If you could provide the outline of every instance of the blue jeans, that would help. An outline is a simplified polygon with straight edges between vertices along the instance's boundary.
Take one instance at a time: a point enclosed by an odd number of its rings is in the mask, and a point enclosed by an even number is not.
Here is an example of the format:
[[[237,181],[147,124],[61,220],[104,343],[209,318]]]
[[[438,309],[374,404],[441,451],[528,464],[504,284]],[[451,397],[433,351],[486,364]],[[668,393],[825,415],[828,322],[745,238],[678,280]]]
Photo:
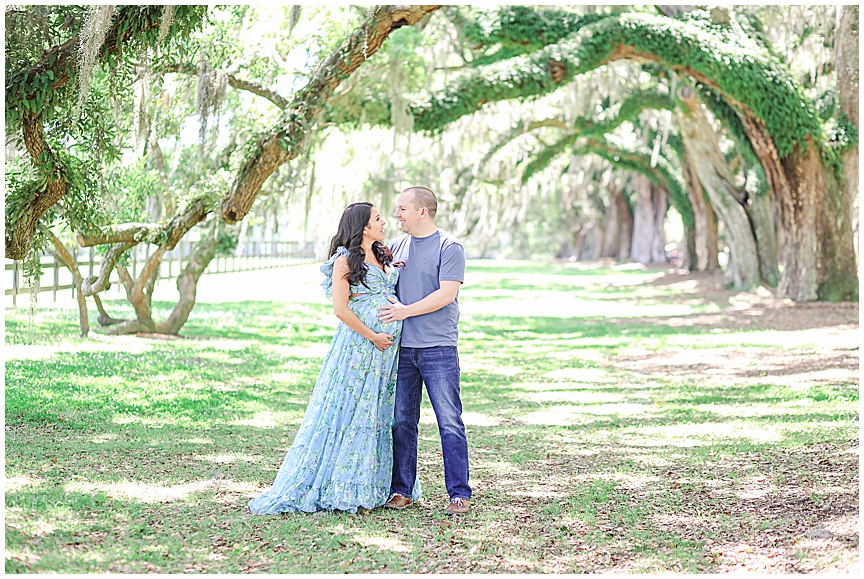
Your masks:
[[[425,384],[438,424],[441,440],[445,474],[445,486],[450,498],[471,499],[471,489],[468,483],[469,473],[467,440],[461,416],[462,408],[460,396],[460,372],[457,348],[453,346],[437,346],[425,348],[402,347],[399,356],[395,401],[393,435],[393,465],[391,491],[410,498],[416,477],[417,466],[418,428],[423,384]]]

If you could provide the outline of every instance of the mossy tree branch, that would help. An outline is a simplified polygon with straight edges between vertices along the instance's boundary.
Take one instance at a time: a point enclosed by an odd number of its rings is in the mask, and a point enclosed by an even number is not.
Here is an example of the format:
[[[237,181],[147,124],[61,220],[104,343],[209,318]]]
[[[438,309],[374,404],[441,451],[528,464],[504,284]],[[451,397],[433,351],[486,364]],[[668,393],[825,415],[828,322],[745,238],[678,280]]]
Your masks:
[[[477,163],[462,168],[457,175],[455,193],[456,202],[454,209],[458,210],[471,182],[498,151],[515,139],[529,132],[546,127],[560,129],[568,133],[557,146],[547,147],[539,154],[540,158],[530,161],[523,173],[523,183],[534,173],[546,166],[552,159],[580,136],[601,135],[612,131],[623,123],[635,119],[643,110],[660,109],[668,110],[674,108],[674,102],[666,90],[655,89],[634,92],[619,105],[614,113],[607,109],[602,119],[592,116],[582,117],[569,124],[560,119],[555,118],[516,124],[492,145]]]
[[[754,151],[762,165],[778,206],[784,238],[782,261],[785,267],[780,285],[781,294],[797,301],[857,299],[858,277],[853,248],[849,210],[842,202],[838,181],[840,164],[838,153],[830,148],[818,114],[786,67],[761,43],[748,37],[733,19],[725,26],[694,13],[681,20],[651,14],[630,12],[609,16],[556,43],[527,54],[466,73],[435,94],[419,97],[408,107],[417,130],[439,131],[452,121],[481,109],[486,103],[549,94],[579,75],[616,60],[655,63],[718,93],[737,114]]]
[[[228,85],[235,89],[249,92],[265,98],[281,109],[286,109],[291,103],[290,101],[276,92],[261,85],[256,83],[238,78],[234,75],[230,74],[226,74]],[[197,76],[198,72],[197,67],[190,64],[180,63],[182,64],[165,64],[158,67],[156,72],[163,73],[173,73]]]
[[[43,177],[43,185],[27,204],[16,209],[17,219],[7,225],[5,237],[5,255],[7,259],[23,259],[32,244],[35,231],[41,217],[70,191],[70,167],[61,161],[45,140],[43,125],[53,114],[61,99],[72,87],[77,76],[77,62],[79,35],[76,34],[63,43],[49,49],[39,63],[19,68],[9,67],[7,62],[5,93],[7,129],[15,130],[20,124],[25,145],[37,170]],[[112,62],[131,47],[155,44],[160,20],[164,10],[163,6],[136,6],[123,7],[119,9],[98,53],[98,60]],[[202,18],[206,8],[199,6],[176,7],[170,35],[196,25]]]
[[[104,228],[98,233],[78,234],[78,242],[83,247],[87,247],[112,243],[131,243],[135,244],[143,242],[155,243],[166,250],[172,250],[191,228],[203,221],[212,210],[206,198],[198,197],[188,204],[183,211],[177,214],[167,223],[162,225],[146,223],[128,223],[115,225]]]
[[[575,34],[532,53],[467,73],[436,94],[415,100],[410,107],[416,129],[432,131],[441,129],[453,120],[474,112],[489,102],[548,94],[579,75],[615,60],[627,59],[639,62],[653,62],[686,75],[723,94],[727,101],[743,113],[763,120],[781,156],[790,155],[796,146],[806,147],[806,136],[819,143],[824,140],[821,126],[812,106],[803,96],[799,87],[782,65],[757,43],[731,29],[719,30],[710,23],[696,20],[680,21],[660,15],[641,13],[609,14]]]
[[[303,143],[335,89],[369,57],[378,50],[391,32],[406,25],[412,25],[431,12],[438,9],[441,5],[414,5],[410,6],[377,6],[359,28],[346,41],[321,63],[307,85],[293,97],[278,126],[270,133],[259,138],[255,147],[241,168],[232,188],[223,198],[221,212],[223,220],[228,223],[234,223],[242,219],[248,213],[264,182],[278,167],[300,154]]]
[[[79,322],[81,330],[81,337],[87,337],[90,327],[86,301],[86,297],[82,290],[84,280],[75,258],[62,241],[51,233],[49,236],[52,246],[47,248],[48,252],[67,267],[72,274],[76,290],[76,296],[79,308]]]
[[[108,250],[103,260],[99,276],[91,276],[84,280],[81,290],[85,296],[90,296],[106,290],[110,287],[109,277],[111,273],[116,265],[118,260],[126,251],[135,246],[138,242],[120,242],[112,245]]]

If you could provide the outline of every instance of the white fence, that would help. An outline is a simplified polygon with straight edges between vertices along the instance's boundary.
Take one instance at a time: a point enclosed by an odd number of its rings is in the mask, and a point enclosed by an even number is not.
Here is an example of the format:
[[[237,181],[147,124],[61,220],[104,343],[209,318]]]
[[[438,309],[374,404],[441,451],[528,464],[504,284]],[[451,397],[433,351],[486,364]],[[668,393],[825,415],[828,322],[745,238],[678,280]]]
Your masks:
[[[287,241],[251,241],[245,243],[241,255],[218,255],[210,263],[204,273],[209,274],[237,272],[282,267],[315,261],[321,256],[316,256],[313,245]],[[39,287],[40,292],[52,292],[56,302],[58,291],[71,290],[73,298],[76,291],[71,271],[49,254],[41,256],[42,270]],[[174,249],[165,253],[159,268],[158,279],[170,279],[180,273],[194,248],[195,241],[181,241]],[[22,263],[16,260],[6,260],[7,281],[4,295],[11,295],[15,307],[18,294],[29,294],[30,288],[24,284]],[[101,267],[101,257],[93,247],[85,249],[75,248],[73,255],[84,278],[93,275],[98,275]],[[134,247],[129,253],[128,269],[133,277],[137,277],[138,271],[144,265],[152,250],[147,244]],[[119,287],[119,278],[115,270],[109,279],[113,287]]]

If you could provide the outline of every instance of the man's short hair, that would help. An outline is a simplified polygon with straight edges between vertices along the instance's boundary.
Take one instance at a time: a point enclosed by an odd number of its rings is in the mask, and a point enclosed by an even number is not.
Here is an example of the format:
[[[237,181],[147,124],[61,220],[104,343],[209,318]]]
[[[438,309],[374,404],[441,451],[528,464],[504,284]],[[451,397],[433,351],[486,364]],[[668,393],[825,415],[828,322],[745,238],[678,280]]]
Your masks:
[[[417,208],[427,208],[430,218],[434,220],[437,210],[437,199],[435,195],[430,189],[423,187],[409,187],[402,192],[405,193],[411,193],[413,197],[412,200],[413,205]]]

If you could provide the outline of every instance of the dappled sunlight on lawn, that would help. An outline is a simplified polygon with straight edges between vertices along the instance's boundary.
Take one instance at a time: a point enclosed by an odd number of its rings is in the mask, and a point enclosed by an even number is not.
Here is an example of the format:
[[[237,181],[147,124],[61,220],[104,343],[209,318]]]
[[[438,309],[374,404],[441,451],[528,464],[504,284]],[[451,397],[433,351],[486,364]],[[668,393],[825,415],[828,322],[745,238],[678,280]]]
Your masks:
[[[568,405],[556,405],[536,411],[518,415],[518,419],[524,423],[534,425],[552,425],[561,426],[576,425],[592,421],[598,416],[633,416],[653,412],[652,408],[646,404],[615,403],[605,404],[576,406]]]
[[[777,492],[777,487],[773,484],[763,475],[756,475],[743,479],[740,483],[744,488],[735,494],[741,500],[763,499],[772,495]]]
[[[4,492],[16,492],[26,487],[39,485],[45,482],[44,479],[34,477],[22,476],[14,476],[10,477],[4,477]]]
[[[210,445],[214,444],[214,440],[210,438],[195,437],[191,438],[180,441],[183,443],[201,445]]]
[[[572,367],[570,368],[561,368],[544,373],[543,377],[552,380],[556,380],[577,381],[583,383],[594,383],[615,382],[615,377],[608,371],[602,368]]]
[[[529,471],[524,470],[515,465],[510,462],[499,460],[486,460],[481,458],[474,461],[476,468],[494,475],[502,477],[497,482],[502,485],[513,485],[518,484],[518,478],[513,478],[522,475],[528,474]]]
[[[228,454],[214,455],[199,455],[194,456],[196,460],[204,461],[216,464],[234,464],[238,459],[242,461],[246,461],[250,460],[249,457],[243,456],[239,457],[235,455]]]
[[[772,404],[736,404],[732,405],[716,404],[708,404],[693,406],[699,411],[725,417],[746,418],[755,417],[807,415],[813,412],[814,403],[810,400],[796,400]]]
[[[629,428],[622,434],[622,444],[641,446],[681,446],[685,447],[706,445],[720,439],[744,439],[756,443],[776,442],[784,439],[783,431],[785,426],[769,424],[760,425],[741,421],[710,422],[687,424],[678,424],[659,426],[644,426]]]
[[[517,394],[516,397],[523,400],[540,404],[551,402],[568,402],[583,405],[595,405],[607,403],[618,403],[625,399],[626,393],[597,392],[587,391],[581,388],[579,384],[567,384],[556,383],[547,385],[545,389],[529,391],[522,394]],[[566,388],[572,385],[572,389]]]
[[[684,347],[691,346],[707,347],[730,346],[760,346],[776,348],[807,348],[811,349],[836,348],[846,348],[855,346],[859,327],[845,324],[829,328],[790,330],[782,332],[753,330],[744,332],[739,332],[704,334],[695,339],[689,336],[673,336],[668,340],[667,345]]]
[[[463,356],[460,351],[460,368],[463,374],[467,374],[479,371],[487,372],[506,377],[512,377],[518,375],[523,372],[523,367],[508,365],[507,360],[496,356],[473,356],[467,355]]]
[[[174,418],[157,415],[114,414],[111,419],[112,423],[118,425],[137,425],[145,427],[160,428],[168,426],[182,426],[186,427],[191,426],[205,426],[207,421],[199,421],[193,422],[189,419],[181,416]]]
[[[719,525],[715,521],[716,516],[686,514],[682,513],[676,514],[656,514],[651,516],[650,519],[658,528],[676,528],[685,529],[700,528],[708,530]]]
[[[424,405],[421,409],[420,420],[420,424],[433,425],[437,425],[437,421],[434,412],[432,408]]]
[[[103,336],[93,339],[87,339],[76,342],[70,342],[50,344],[5,344],[3,348],[4,360],[46,360],[61,354],[73,354],[83,352],[97,352],[101,354],[107,352],[118,352],[131,355],[141,354],[152,350],[154,345],[144,340],[126,336],[111,339]]]
[[[551,499],[562,498],[568,495],[566,492],[553,491],[544,487],[536,490],[522,490],[510,491],[508,494],[512,496],[521,497],[527,497],[545,499]]]
[[[241,426],[251,426],[259,428],[272,428],[283,427],[289,423],[288,417],[292,416],[293,413],[283,412],[273,412],[269,410],[257,411],[252,418],[233,420],[229,424]]]
[[[469,411],[463,411],[462,416],[463,423],[467,426],[482,426],[486,427],[491,426],[498,426],[500,423],[500,419],[490,415],[482,413]]]
[[[846,387],[856,389],[858,384],[858,372],[852,368],[839,368],[820,370],[808,370],[802,367],[799,372],[790,373],[787,368],[778,368],[780,372],[775,373],[769,365],[759,365],[760,373],[756,376],[746,376],[741,379],[742,383],[788,388],[792,390],[807,391],[821,386]]]
[[[175,485],[166,485],[150,484],[132,481],[115,483],[77,482],[67,483],[63,485],[65,492],[70,493],[83,493],[88,494],[105,493],[108,498],[114,497],[146,503],[155,503],[179,501],[189,498],[193,494],[212,489],[216,479],[209,479],[190,483]]]
[[[441,511],[447,500],[437,422],[424,388],[418,457],[424,499],[400,513],[379,509],[357,516],[335,513],[255,517],[245,505],[270,485],[299,426],[337,322],[320,291],[318,266],[260,274],[267,302],[215,294],[222,275],[209,277],[211,296],[197,304],[180,338],[97,336],[83,340],[76,336],[74,302],[40,318],[52,324],[27,345],[26,312],[7,314],[6,447],[7,572],[394,573],[712,573],[736,570],[802,572],[857,569],[858,427],[857,306],[808,308],[781,303],[762,292],[726,292],[719,276],[690,277],[638,266],[479,262],[471,261],[461,294],[460,351],[463,411],[469,446],[474,511],[467,518],[449,519]],[[288,295],[283,277],[302,276],[303,293]],[[121,301],[113,300],[108,310],[119,313]],[[167,313],[169,304],[161,301],[153,307]]]
[[[403,553],[411,552],[413,549],[407,545],[400,539],[394,536],[380,536],[372,535],[356,534],[351,538],[359,544],[364,546],[377,548],[377,550],[385,550]]]
[[[621,489],[634,490],[639,490],[654,486],[662,480],[659,476],[629,473],[595,473],[597,474],[586,475],[580,478],[586,481],[596,480],[616,483]]]
[[[312,343],[303,345],[282,347],[273,347],[272,350],[276,351],[285,356],[289,357],[300,358],[323,359],[329,348],[329,342],[325,343]]]
[[[493,315],[497,317],[548,316],[552,309],[558,317],[568,318],[621,317],[636,318],[658,316],[683,316],[703,312],[710,307],[703,304],[691,305],[684,304],[644,303],[629,303],[629,300],[601,302],[583,300],[560,293],[533,296],[523,299],[506,298],[494,299],[486,299],[481,295],[477,295],[475,299],[460,299],[460,311],[467,315]]]

